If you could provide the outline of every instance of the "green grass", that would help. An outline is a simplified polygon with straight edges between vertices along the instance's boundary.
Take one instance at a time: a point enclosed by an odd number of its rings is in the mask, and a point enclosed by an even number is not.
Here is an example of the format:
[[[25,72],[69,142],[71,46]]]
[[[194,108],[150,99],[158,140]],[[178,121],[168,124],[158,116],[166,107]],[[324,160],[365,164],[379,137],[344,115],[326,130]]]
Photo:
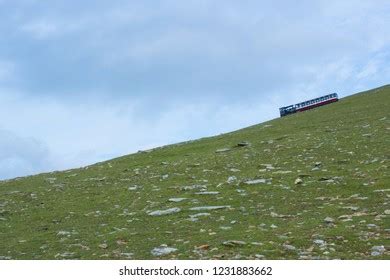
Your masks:
[[[281,118],[223,135],[163,147],[122,157],[83,168],[44,174],[0,182],[0,259],[127,259],[254,259],[263,256],[267,259],[390,259],[390,215],[386,214],[390,209],[389,149],[390,115],[390,85],[344,98],[336,103],[309,111]],[[230,205],[225,209],[206,211],[211,215],[199,217],[197,221],[191,221],[188,216],[198,213],[188,208],[208,205]],[[151,254],[151,250],[162,244],[177,248],[175,252],[158,257]],[[218,191],[218,195],[197,195],[198,190],[184,190],[182,186],[205,185],[208,191]],[[149,216],[149,211],[180,207],[180,212],[163,216]],[[372,256],[372,246],[385,246],[385,251],[377,256]],[[226,246],[221,243],[230,240],[245,241],[244,245]],[[266,179],[266,184],[246,185],[245,180]],[[245,147],[235,147],[241,141],[248,141],[252,145]],[[188,198],[180,202],[168,202],[173,197]],[[226,182],[231,175],[238,179],[230,184]],[[232,148],[227,152],[215,153],[220,148]],[[285,250],[285,244],[293,245],[296,250]],[[334,218],[334,223],[323,222],[326,217]],[[296,178],[302,178],[302,184],[294,184]],[[318,170],[313,169],[317,161],[321,163]],[[208,249],[195,249],[202,245],[208,245]],[[314,242],[323,242],[322,247]],[[128,188],[139,186],[134,190]]]

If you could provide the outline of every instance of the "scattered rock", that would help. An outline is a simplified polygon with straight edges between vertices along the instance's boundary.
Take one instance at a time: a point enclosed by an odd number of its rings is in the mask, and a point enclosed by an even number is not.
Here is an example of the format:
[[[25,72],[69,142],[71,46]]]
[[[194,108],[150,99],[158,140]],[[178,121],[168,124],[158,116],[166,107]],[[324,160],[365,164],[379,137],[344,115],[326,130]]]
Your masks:
[[[263,166],[268,170],[272,170],[276,168],[271,164],[267,163],[265,164],[261,164],[261,166]]]
[[[259,184],[266,183],[266,179],[256,179],[252,180],[246,181],[244,183],[248,185],[249,185]]]
[[[235,168],[228,169],[232,172],[240,172],[241,170],[236,168]]]
[[[167,215],[180,212],[181,210],[180,208],[176,207],[172,208],[171,208],[164,210],[159,210],[153,211],[148,214],[151,216],[158,216]]]
[[[133,186],[128,187],[128,190],[132,191],[137,190],[143,188],[141,186],[135,185]]]
[[[301,178],[297,178],[294,183],[295,185],[299,185],[303,183],[303,180]]]
[[[390,210],[386,210],[385,209],[384,214],[389,215],[390,215]]]
[[[230,184],[234,183],[236,180],[237,182],[237,180],[236,176],[229,176],[227,180],[227,183]]]
[[[115,242],[119,245],[125,245],[129,243],[125,240],[123,239],[119,239]]]
[[[123,252],[119,254],[121,255],[121,256],[127,259],[131,259],[132,258],[134,254],[133,253],[129,253]]]
[[[317,239],[313,241],[313,243],[319,246],[325,246],[326,245],[326,241],[319,239]]]
[[[372,191],[375,192],[390,192],[390,188],[386,189],[379,189]]]
[[[180,202],[188,199],[186,198],[172,198],[168,199],[168,201],[173,202]]]
[[[233,227],[227,226],[220,226],[219,228],[223,230],[229,230]]]
[[[278,214],[274,212],[271,212],[270,215],[271,217],[282,218],[287,218],[292,216],[290,215],[288,215]]]
[[[172,247],[169,247],[165,244],[163,244],[158,247],[154,248],[151,250],[151,254],[154,256],[161,256],[169,254],[174,252],[178,250],[177,249]]]
[[[378,256],[382,255],[385,251],[385,247],[382,245],[378,246],[373,246],[371,249],[371,256]]]
[[[352,206],[346,206],[341,208],[350,210],[354,211],[357,211],[359,208],[360,207]]]
[[[52,178],[47,178],[44,180],[52,184],[58,179],[54,177],[50,177]]]
[[[250,143],[247,141],[243,141],[239,143],[238,142],[237,147],[243,147],[250,146]]]
[[[67,231],[64,231],[62,230],[58,232],[57,235],[63,236],[67,236],[71,235],[71,232]]]
[[[102,249],[107,249],[108,247],[109,246],[105,243],[102,244],[101,243],[98,247]]]
[[[205,245],[201,245],[197,247],[196,248],[196,249],[201,250],[208,250],[210,246],[209,244],[203,244]]]
[[[219,153],[227,152],[231,150],[230,148],[221,148],[223,149],[218,149],[214,152]]]
[[[230,240],[222,242],[223,245],[231,247],[242,246],[247,244],[246,242],[237,240]]]
[[[289,170],[282,171],[284,170],[279,170],[272,173],[275,174],[288,174],[293,172]]]
[[[216,210],[229,208],[232,206],[228,205],[225,205],[227,206],[205,206],[195,207],[189,208],[189,210],[194,211],[199,211]]]
[[[283,244],[283,247],[285,250],[294,251],[296,250],[296,247],[292,245],[287,244]]]
[[[190,217],[189,220],[194,222],[197,221],[198,221],[198,217],[206,216],[210,216],[212,214],[205,212],[204,213],[200,213],[188,216]]]
[[[197,192],[194,194],[201,195],[216,195],[220,193],[216,191],[206,191],[204,192]]]
[[[207,186],[205,185],[193,185],[189,186],[184,186],[179,189],[186,191],[187,190],[192,190],[196,189],[203,190],[207,190]]]
[[[323,182],[332,183],[336,181],[332,178],[324,177],[322,177],[318,179],[318,181]]]
[[[266,257],[263,255],[259,254],[255,254],[255,258],[258,259],[263,259]]]
[[[64,259],[73,258],[75,254],[74,252],[66,252],[62,253],[59,253],[55,255],[55,258],[58,258],[59,257]]]
[[[330,217],[326,217],[324,220],[325,223],[330,224],[334,223],[335,220],[334,219]]]
[[[352,216],[353,215],[342,215],[337,218],[339,219],[343,222],[346,222],[353,221]]]

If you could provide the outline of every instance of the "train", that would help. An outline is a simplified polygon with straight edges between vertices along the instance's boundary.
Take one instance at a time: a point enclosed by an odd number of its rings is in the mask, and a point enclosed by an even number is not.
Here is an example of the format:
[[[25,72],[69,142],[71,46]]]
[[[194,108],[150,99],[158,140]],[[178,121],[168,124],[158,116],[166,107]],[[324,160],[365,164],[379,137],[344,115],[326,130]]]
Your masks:
[[[325,105],[335,102],[339,101],[337,93],[333,93],[331,94],[325,95],[320,97],[309,100],[303,102],[288,106],[279,108],[280,113],[280,117],[308,110]]]

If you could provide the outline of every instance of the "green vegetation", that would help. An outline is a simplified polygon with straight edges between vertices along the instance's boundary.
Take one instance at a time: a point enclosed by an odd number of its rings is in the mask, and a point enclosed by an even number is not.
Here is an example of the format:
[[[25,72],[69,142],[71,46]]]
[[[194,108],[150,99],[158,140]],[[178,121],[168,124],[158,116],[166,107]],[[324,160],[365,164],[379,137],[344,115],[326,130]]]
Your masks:
[[[390,259],[390,180],[389,175],[390,85],[344,98],[336,103],[309,111],[288,116],[226,134],[137,153],[83,168],[33,176],[0,182],[0,259],[257,259]],[[229,206],[221,209],[207,210],[190,209],[205,206]],[[186,198],[171,201],[170,198]],[[169,214],[157,210],[168,210]]]

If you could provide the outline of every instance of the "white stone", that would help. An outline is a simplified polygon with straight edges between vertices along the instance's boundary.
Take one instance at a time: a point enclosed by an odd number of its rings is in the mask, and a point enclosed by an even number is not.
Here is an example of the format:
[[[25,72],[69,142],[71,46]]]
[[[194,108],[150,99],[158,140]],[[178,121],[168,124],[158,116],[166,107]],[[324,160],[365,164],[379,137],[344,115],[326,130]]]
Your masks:
[[[224,206],[207,206],[193,207],[188,210],[195,211],[202,211],[213,210],[217,210],[221,209],[230,208],[230,206],[228,205]]]
[[[186,198],[172,198],[168,199],[168,201],[173,202],[180,202],[188,199]]]
[[[156,216],[167,215],[180,212],[181,210],[180,208],[176,207],[172,208],[171,208],[164,210],[159,210],[153,211],[148,214],[151,216]]]
[[[151,254],[154,256],[161,256],[169,254],[173,252],[177,251],[177,249],[172,247],[168,247],[168,246],[164,244],[151,250]]]
[[[231,168],[230,171],[233,172],[239,172],[242,170],[235,168]]]
[[[229,148],[221,148],[223,149],[219,149],[214,152],[218,153],[222,153],[225,152],[232,150]]]
[[[296,185],[302,184],[303,182],[303,180],[301,178],[297,178],[294,183]]]
[[[273,174],[288,174],[293,172],[289,170],[282,171],[284,170],[281,170],[273,172]]]
[[[320,239],[317,239],[312,242],[317,245],[322,246],[326,245],[326,242],[325,241]]]
[[[209,191],[207,192],[197,192],[194,194],[201,195],[216,195],[220,193],[216,191]]]
[[[227,180],[227,183],[230,184],[236,181],[237,180],[236,176],[229,176]]]
[[[296,247],[288,244],[284,244],[283,247],[285,250],[289,250],[292,251],[296,250]]]
[[[249,185],[258,184],[266,183],[266,179],[257,179],[253,180],[250,180],[245,182],[245,184]]]
[[[334,219],[330,217],[326,217],[324,220],[325,223],[334,223],[335,220]]]
[[[195,190],[193,189],[207,190],[207,186],[205,185],[192,185],[190,186],[184,186],[180,188],[183,190]]]

